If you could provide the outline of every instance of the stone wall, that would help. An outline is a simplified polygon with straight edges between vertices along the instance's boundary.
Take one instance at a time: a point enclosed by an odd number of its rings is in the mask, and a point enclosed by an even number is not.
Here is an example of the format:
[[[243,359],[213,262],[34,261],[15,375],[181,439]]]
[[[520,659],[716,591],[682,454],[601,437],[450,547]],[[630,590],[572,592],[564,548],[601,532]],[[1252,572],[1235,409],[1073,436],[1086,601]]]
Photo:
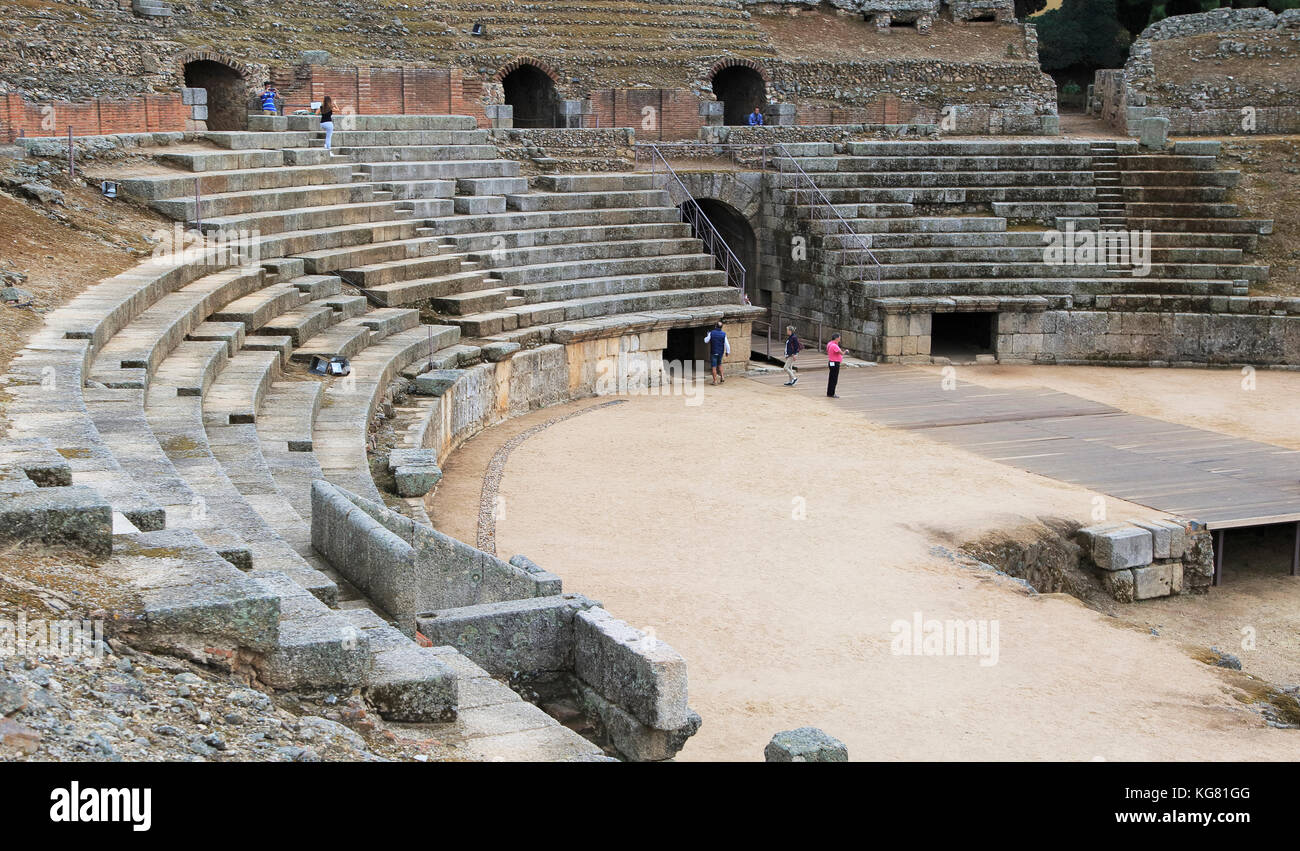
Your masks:
[[[1194,15],[1174,16],[1150,25],[1133,44],[1125,68],[1097,71],[1089,109],[1119,131],[1136,136],[1144,117],[1168,117],[1170,133],[1189,135],[1300,132],[1300,9],[1292,9],[1277,15],[1265,8],[1224,9]]]

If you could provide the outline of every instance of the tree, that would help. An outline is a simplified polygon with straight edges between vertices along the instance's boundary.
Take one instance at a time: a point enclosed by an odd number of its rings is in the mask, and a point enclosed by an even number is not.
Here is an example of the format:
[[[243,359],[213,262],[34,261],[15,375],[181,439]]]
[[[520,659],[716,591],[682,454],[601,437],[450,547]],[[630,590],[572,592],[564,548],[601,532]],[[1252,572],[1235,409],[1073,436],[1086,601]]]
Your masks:
[[[1063,0],[1062,6],[1047,12],[1037,18],[1039,40],[1039,58],[1043,69],[1050,72],[1067,70],[1089,72],[1101,68],[1115,68],[1122,64],[1131,40],[1128,31],[1120,25],[1117,13],[1117,0]]]

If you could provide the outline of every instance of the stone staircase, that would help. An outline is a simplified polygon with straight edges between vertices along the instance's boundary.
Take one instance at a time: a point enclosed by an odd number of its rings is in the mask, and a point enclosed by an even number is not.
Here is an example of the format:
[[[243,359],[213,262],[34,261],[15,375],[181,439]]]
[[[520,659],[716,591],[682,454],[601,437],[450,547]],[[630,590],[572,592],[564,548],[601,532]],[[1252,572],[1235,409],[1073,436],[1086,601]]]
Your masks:
[[[818,287],[841,286],[858,274],[856,239],[822,209],[814,209],[793,168],[792,158],[814,181],[841,218],[867,243],[878,265],[868,263],[860,287],[862,305],[849,347],[890,357],[879,339],[887,314],[956,311],[1037,311],[1092,306],[1097,299],[1246,296],[1252,283],[1267,281],[1268,266],[1251,263],[1246,255],[1272,223],[1240,218],[1236,207],[1224,199],[1239,175],[1216,168],[1217,144],[1181,142],[1169,153],[1143,152],[1134,141],[975,140],[849,142],[838,153],[832,145],[813,143],[786,146],[791,158],[778,159],[771,210],[788,230],[810,232],[815,251],[812,279]],[[1085,233],[1128,237],[1132,231],[1150,231],[1150,265],[1143,273],[1103,251],[1095,260],[1058,259],[1046,251],[1051,237],[1077,237]],[[793,313],[810,313],[797,302],[783,305]]]
[[[248,673],[272,688],[362,688],[390,720],[434,725],[432,735],[472,753],[497,753],[517,740],[514,759],[592,758],[600,749],[542,713],[520,713],[518,695],[491,690],[469,720],[457,718],[468,686],[481,693],[486,674],[453,650],[416,645],[312,547],[312,481],[323,480],[380,505],[384,499],[370,473],[371,422],[396,379],[447,365],[468,368],[525,354],[510,336],[528,329],[531,344],[638,333],[752,317],[659,193],[639,175],[554,176],[535,192],[473,127],[473,119],[453,116],[365,116],[335,134],[335,151],[325,152],[312,117],[254,117],[252,132],[208,134],[214,148],[159,157],[184,171],[123,178],[121,193],[189,224],[234,255],[161,256],[91,288],[51,315],[5,376],[14,428],[0,450],[3,512],[23,539],[34,518],[61,519],[49,528],[103,561],[103,574],[131,591],[119,622],[143,644]],[[331,379],[307,372],[307,362],[339,356],[350,358],[350,375]]]

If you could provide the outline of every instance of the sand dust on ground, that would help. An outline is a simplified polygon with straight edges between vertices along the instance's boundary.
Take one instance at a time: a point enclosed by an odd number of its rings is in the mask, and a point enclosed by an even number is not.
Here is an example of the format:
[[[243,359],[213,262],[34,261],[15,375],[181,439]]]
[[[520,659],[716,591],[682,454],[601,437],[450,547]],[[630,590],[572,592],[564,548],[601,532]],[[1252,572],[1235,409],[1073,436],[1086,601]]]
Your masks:
[[[653,632],[685,655],[690,669],[691,703],[706,720],[679,757],[684,760],[756,760],[774,731],[805,725],[819,726],[846,741],[854,759],[1059,759],[1078,760],[1297,759],[1300,734],[1270,728],[1238,698],[1237,676],[1194,660],[1182,644],[1095,611],[1064,595],[1031,595],[1010,580],[959,566],[933,551],[934,544],[966,540],[991,529],[1012,529],[1042,515],[1088,519],[1094,493],[1003,466],[913,434],[879,427],[820,400],[794,400],[780,388],[735,378],[720,388],[706,387],[703,404],[690,408],[681,397],[642,397],[554,425],[513,450],[502,484],[506,513],[498,525],[499,554],[523,553],[563,577],[566,589],[599,599],[617,616]],[[471,541],[483,465],[510,432],[493,428],[452,456],[437,498],[437,523]],[[895,640],[918,613],[925,620],[980,620],[998,629],[997,664],[980,664],[992,654],[930,656],[894,653]],[[1110,500],[1110,514],[1141,515],[1145,509]],[[534,423],[563,411],[532,414]]]

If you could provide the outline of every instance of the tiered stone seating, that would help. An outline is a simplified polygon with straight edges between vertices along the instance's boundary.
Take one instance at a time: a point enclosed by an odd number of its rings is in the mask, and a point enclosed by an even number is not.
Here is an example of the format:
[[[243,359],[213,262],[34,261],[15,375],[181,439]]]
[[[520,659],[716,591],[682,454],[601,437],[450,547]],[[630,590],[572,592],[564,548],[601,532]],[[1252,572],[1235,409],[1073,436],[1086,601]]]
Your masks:
[[[49,452],[67,459],[61,489],[87,497],[64,505],[94,528],[100,550],[115,531],[104,572],[133,590],[130,628],[141,642],[234,668],[250,667],[273,688],[361,686],[394,721],[444,721],[456,714],[459,682],[480,692],[483,673],[448,648],[419,648],[367,609],[372,605],[312,549],[310,483],[321,478],[380,504],[367,453],[370,422],[394,379],[437,365],[472,366],[488,349],[461,343],[462,332],[506,328],[473,312],[511,313],[510,328],[581,318],[588,324],[567,335],[622,333],[748,314],[662,198],[637,175],[550,180],[545,192],[530,192],[515,163],[500,161],[463,117],[360,118],[328,158],[294,116],[269,122],[267,131],[211,135],[220,148],[170,158],[191,173],[125,178],[122,191],[213,236],[244,235],[233,261],[181,257],[155,260],[95,286],[52,315],[8,375],[18,446],[40,433]],[[449,738],[517,733],[540,755],[592,756],[597,748],[549,719],[512,729],[518,697],[486,699],[474,723],[446,732]],[[305,372],[302,362],[341,355],[351,359],[351,375],[330,379]],[[449,322],[425,326],[411,303],[445,313]],[[24,467],[10,465],[11,492],[25,497]],[[499,237],[508,248],[497,256],[478,247]],[[364,156],[383,160],[361,169],[343,158]],[[515,352],[497,341],[493,360]],[[412,168],[376,177],[375,169]],[[413,218],[422,203],[432,219]]]
[[[1139,154],[1135,142],[1097,143],[1051,140],[1001,140],[993,141],[853,142],[838,156],[830,144],[788,145],[792,158],[809,175],[846,223],[868,243],[878,266],[868,261],[865,276],[872,296],[893,301],[948,296],[1011,296],[1080,297],[1120,294],[1228,295],[1242,292],[1249,282],[1266,280],[1267,267],[1246,262],[1243,253],[1270,224],[1239,219],[1235,206],[1222,201],[1236,174],[1215,170],[1214,152]],[[1047,263],[1044,230],[1070,226],[1080,230],[1127,228],[1152,231],[1151,270],[1144,276],[1133,276],[1131,266]],[[782,157],[777,213],[812,218],[814,202],[790,160]],[[822,232],[831,271],[851,257],[855,239],[823,216],[811,225]]]

